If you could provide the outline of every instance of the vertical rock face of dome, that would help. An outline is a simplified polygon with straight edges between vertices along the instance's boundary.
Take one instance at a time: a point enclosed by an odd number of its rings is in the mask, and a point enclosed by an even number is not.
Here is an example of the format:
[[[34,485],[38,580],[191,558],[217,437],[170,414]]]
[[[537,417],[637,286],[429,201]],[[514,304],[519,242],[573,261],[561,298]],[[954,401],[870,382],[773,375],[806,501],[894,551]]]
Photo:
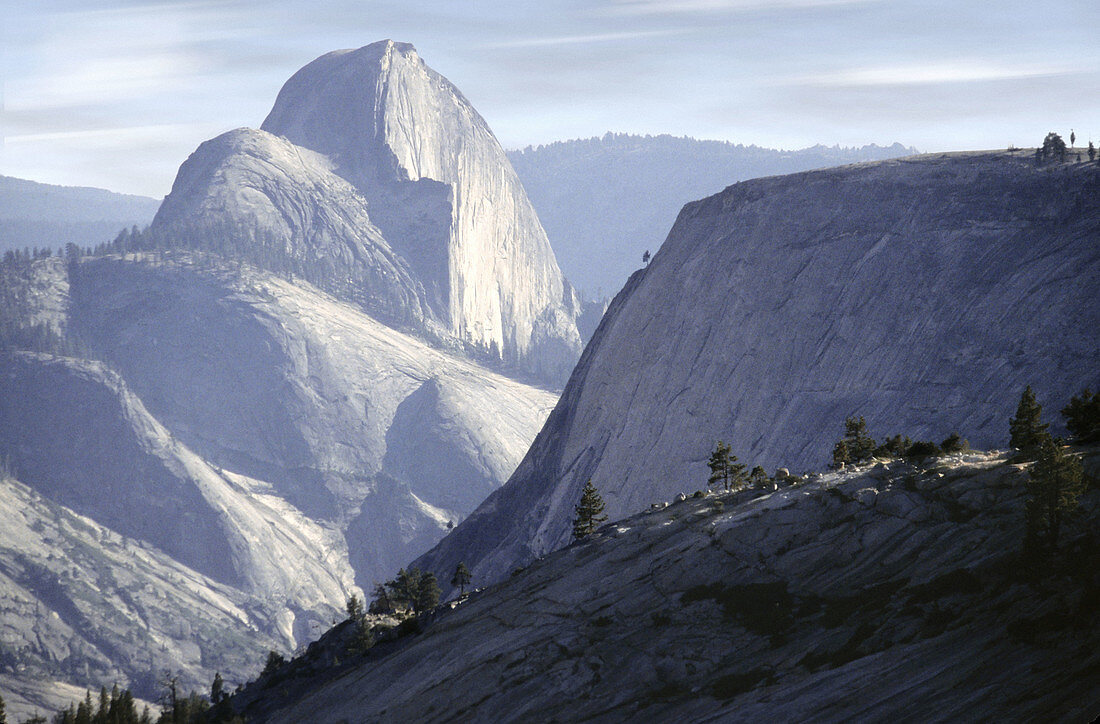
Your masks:
[[[456,338],[475,348],[493,350],[543,377],[563,379],[579,354],[580,342],[575,323],[579,305],[572,287],[564,280],[538,218],[499,143],[478,113],[452,84],[426,65],[411,45],[386,40],[355,50],[330,52],[305,66],[285,84],[261,129],[332,159],[335,172],[352,184],[367,201],[372,220],[395,251],[406,259],[423,286],[435,314]]]

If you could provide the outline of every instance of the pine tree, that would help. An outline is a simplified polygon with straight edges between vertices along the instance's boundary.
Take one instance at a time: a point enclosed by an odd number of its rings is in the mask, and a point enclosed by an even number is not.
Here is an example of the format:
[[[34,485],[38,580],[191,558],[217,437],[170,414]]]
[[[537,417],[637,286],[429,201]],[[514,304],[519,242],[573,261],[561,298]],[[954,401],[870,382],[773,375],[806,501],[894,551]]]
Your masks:
[[[217,705],[227,696],[224,690],[224,681],[219,671],[216,673],[211,686],[210,699],[212,704]]]
[[[707,481],[708,488],[719,482],[723,483],[728,490],[729,484],[729,468],[731,463],[730,446],[721,441],[718,441],[715,449],[707,463],[711,473]]]
[[[389,614],[394,612],[395,608],[387,587],[383,584],[379,583],[375,585],[372,601],[369,608],[370,612],[376,614]]]
[[[583,490],[580,502],[575,508],[575,517],[573,523],[573,536],[575,540],[581,540],[590,536],[594,533],[599,524],[607,520],[607,516],[604,512],[606,505],[589,478]]]
[[[441,593],[436,577],[432,572],[428,571],[422,574],[419,578],[414,605],[414,610],[417,614],[429,611],[438,605]]]
[[[711,474],[708,480],[708,488],[718,482],[722,482],[725,490],[738,489],[744,486],[746,479],[745,474],[746,466],[738,461],[737,457],[731,454],[731,448],[723,442],[719,441],[708,462]]]
[[[1047,432],[1048,425],[1041,422],[1041,407],[1037,402],[1031,387],[1027,386],[1021,396],[1017,409],[1015,417],[1010,420],[1010,446],[1018,450],[1017,460],[1033,460],[1039,444]]]
[[[845,436],[834,446],[833,455],[833,464],[838,467],[842,463],[858,463],[869,459],[874,455],[876,448],[875,440],[869,435],[865,419],[861,416],[857,418],[853,416],[845,419]]]
[[[1060,445],[1047,433],[1043,433],[1037,446],[1037,458],[1030,471],[1030,477],[1027,485],[1029,496],[1026,506],[1027,520],[1027,537],[1025,545],[1034,551],[1038,546],[1041,534],[1045,534],[1048,550],[1056,549],[1062,520],[1065,515],[1076,509],[1079,497],[1084,490],[1082,463],[1077,457],[1065,453]]]
[[[1072,397],[1067,405],[1061,411],[1066,421],[1067,430],[1080,442],[1085,443],[1100,441],[1100,392],[1092,393],[1088,387],[1080,395]]]
[[[364,617],[364,609],[362,601],[354,594],[348,598],[346,605],[346,609],[349,619],[356,622]]]
[[[763,488],[768,482],[768,478],[766,472],[762,466],[756,465],[751,471],[748,479],[751,486],[755,488]]]
[[[285,658],[279,653],[273,650],[270,650],[263,669],[262,670],[260,676],[264,677],[274,673],[286,662]],[[173,702],[177,701],[177,694],[175,688],[175,681],[173,678],[171,694]],[[172,707],[175,708],[175,703]]]
[[[470,584],[472,577],[471,573],[464,562],[460,562],[457,566],[454,574],[451,580],[451,585],[460,588],[460,596],[464,595],[464,590],[465,586]]]
[[[0,696],[0,724],[7,724],[5,705],[4,701],[2,696]]]

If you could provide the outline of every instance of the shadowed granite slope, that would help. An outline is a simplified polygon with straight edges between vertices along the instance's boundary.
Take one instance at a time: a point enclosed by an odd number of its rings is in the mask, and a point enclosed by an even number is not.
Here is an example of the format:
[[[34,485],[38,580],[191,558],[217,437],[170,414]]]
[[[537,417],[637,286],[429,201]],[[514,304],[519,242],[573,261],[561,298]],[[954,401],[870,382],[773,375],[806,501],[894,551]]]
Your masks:
[[[1036,166],[1029,154],[986,153],[925,156],[743,182],[684,208],[660,252],[619,294],[581,359],[555,410],[514,476],[418,565],[448,573],[463,559],[482,580],[498,580],[513,568],[568,542],[573,511],[585,481],[592,478],[614,520],[678,491],[705,487],[707,454],[723,439],[746,464],[799,469],[824,464],[848,414],[864,414],[874,435],[904,433],[916,439],[942,439],[956,429],[978,446],[1005,444],[1008,420],[1024,386],[1031,383],[1051,416],[1079,389],[1100,384],[1096,353],[1100,344],[1100,168],[1095,164]]]
[[[234,703],[255,722],[532,721],[951,721],[979,719],[1090,721],[1100,710],[1099,538],[1100,490],[1092,489],[1062,540],[1063,554],[1028,573],[1016,554],[1024,535],[1025,472],[998,454],[969,453],[913,465],[894,462],[812,477],[796,487],[689,498],[603,527],[592,540],[552,553],[500,583],[428,618],[420,631],[336,664],[326,651],[346,651],[346,629],[338,628],[277,678],[250,687]],[[1086,468],[1096,475],[1100,458],[1095,449],[1086,453]]]

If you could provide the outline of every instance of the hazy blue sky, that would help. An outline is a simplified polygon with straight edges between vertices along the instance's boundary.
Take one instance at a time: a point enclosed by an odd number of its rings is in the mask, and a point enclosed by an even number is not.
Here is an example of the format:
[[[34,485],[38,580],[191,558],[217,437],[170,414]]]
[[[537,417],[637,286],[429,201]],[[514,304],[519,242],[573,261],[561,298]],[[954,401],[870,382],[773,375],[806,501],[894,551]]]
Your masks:
[[[177,167],[201,141],[234,127],[260,125],[282,84],[296,69],[324,52],[390,38],[413,43],[427,63],[454,82],[481,112],[506,148],[617,131],[687,135],[775,147],[902,142],[927,151],[1033,145],[1050,129],[1100,141],[1100,5],[1096,0],[969,2],[962,0],[525,0],[494,2],[302,0],[137,2],[97,0],[4,0],[0,10],[3,80],[0,173],[55,183],[90,185],[155,196],[167,194]]]

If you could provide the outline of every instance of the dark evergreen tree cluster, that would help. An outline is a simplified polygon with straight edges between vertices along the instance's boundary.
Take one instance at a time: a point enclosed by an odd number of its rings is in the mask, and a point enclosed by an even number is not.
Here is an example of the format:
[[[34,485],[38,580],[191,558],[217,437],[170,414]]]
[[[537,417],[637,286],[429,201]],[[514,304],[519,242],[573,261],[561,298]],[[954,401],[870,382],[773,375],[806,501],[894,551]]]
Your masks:
[[[431,571],[422,572],[419,568],[401,569],[395,578],[382,584],[377,584],[369,611],[378,614],[410,614],[415,616],[430,610],[438,605],[441,592],[435,575]]]
[[[1057,547],[1062,521],[1076,510],[1079,498],[1086,488],[1081,460],[1071,452],[1067,452],[1063,442],[1050,434],[1048,424],[1042,421],[1042,410],[1031,387],[1027,386],[1021,395],[1016,414],[1010,421],[1010,445],[1017,450],[1014,460],[1032,461],[1027,484],[1025,551],[1034,554],[1054,551]],[[1078,438],[1082,432],[1087,436],[1091,429],[1084,421],[1089,419],[1089,409],[1095,415],[1095,399],[1087,388],[1082,395],[1073,397],[1063,411],[1068,427],[1073,414],[1071,430]]]
[[[1060,135],[1054,132],[1049,132],[1044,139],[1041,146],[1036,149],[1036,157],[1040,162],[1065,161],[1067,152],[1067,147],[1065,142]]]
[[[843,464],[856,464],[875,458],[918,460],[924,458],[965,451],[969,449],[968,441],[955,432],[938,444],[933,441],[913,441],[907,436],[899,434],[884,439],[881,444],[876,444],[875,439],[870,435],[865,419],[861,416],[857,418],[853,416],[845,419],[845,436],[835,444],[833,451],[833,467],[839,467]]]
[[[579,503],[575,508],[575,516],[573,522],[573,539],[582,540],[593,535],[599,525],[607,520],[605,512],[605,503],[590,479],[586,483]]]
[[[7,266],[16,267],[25,267],[30,265],[34,261],[41,259],[49,258],[53,256],[53,250],[50,248],[26,247],[22,250],[16,249],[10,249],[5,251],[2,263]]]
[[[224,723],[243,724],[243,720],[232,712],[228,704],[228,696],[224,691],[224,683],[219,673],[215,677],[210,700],[193,691],[185,696],[179,690],[178,679],[167,673],[162,681],[164,693],[161,699],[162,711],[155,719],[145,705],[139,714],[135,698],[128,688],[120,690],[116,684],[109,693],[105,687],[101,688],[98,699],[93,699],[91,692],[87,692],[85,699],[57,712],[53,719],[53,724],[195,724]],[[0,703],[0,724],[4,724],[2,705]],[[46,723],[46,718],[28,720]]]
[[[1060,442],[1047,433],[1042,438],[1036,450],[1036,459],[1029,472],[1028,490],[1029,496],[1026,506],[1026,537],[1025,546],[1029,551],[1056,550],[1062,522],[1066,516],[1076,510],[1079,496],[1084,492],[1085,486],[1081,461],[1075,455],[1065,452]]]
[[[1081,394],[1073,396],[1065,407],[1061,411],[1066,421],[1066,427],[1076,440],[1082,443],[1100,442],[1100,392],[1092,393],[1088,387]]]
[[[870,436],[865,419],[861,416],[857,418],[853,416],[845,419],[845,435],[835,444],[832,455],[834,465],[857,463],[868,460],[873,456],[876,447],[874,439]]]

